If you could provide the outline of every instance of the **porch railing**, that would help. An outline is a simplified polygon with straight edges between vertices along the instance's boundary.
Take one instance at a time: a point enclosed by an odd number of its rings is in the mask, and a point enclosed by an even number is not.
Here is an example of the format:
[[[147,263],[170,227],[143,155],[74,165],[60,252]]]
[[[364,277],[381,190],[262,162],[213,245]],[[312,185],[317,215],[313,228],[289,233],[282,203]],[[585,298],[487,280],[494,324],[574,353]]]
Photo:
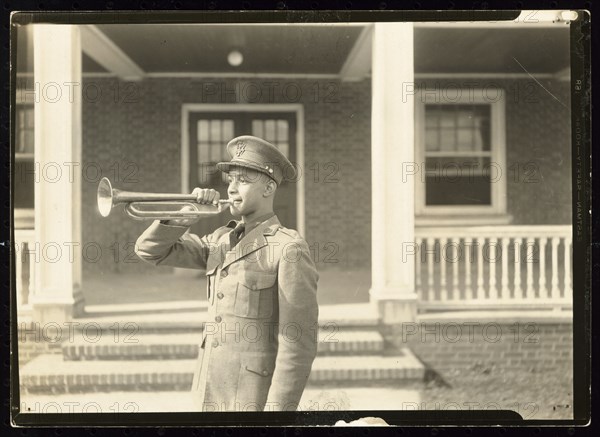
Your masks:
[[[15,267],[17,308],[19,313],[27,312],[31,309],[30,302],[30,297],[33,293],[35,281],[35,264],[31,258],[30,251],[34,249],[34,244],[35,238],[33,229],[19,229],[15,231]]]
[[[543,307],[572,308],[572,226],[512,225],[507,226],[441,227],[426,227],[416,228],[416,287],[419,298],[419,308],[423,310],[464,309],[509,307],[534,309]]]

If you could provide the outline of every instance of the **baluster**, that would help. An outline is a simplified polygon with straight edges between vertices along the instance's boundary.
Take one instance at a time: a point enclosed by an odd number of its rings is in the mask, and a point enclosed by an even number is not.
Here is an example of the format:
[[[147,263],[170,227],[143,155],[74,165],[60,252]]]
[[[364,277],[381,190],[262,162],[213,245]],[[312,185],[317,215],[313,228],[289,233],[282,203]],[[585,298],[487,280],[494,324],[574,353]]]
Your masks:
[[[472,239],[467,237],[464,239],[465,253],[465,295],[464,293],[465,300],[469,300],[469,291],[471,294],[471,296],[474,300],[474,291],[471,285],[471,277],[472,247]]]
[[[451,240],[454,252],[452,260],[452,280],[453,284],[452,291],[452,300],[460,300],[459,291],[459,275],[458,270],[461,253],[460,248],[460,239],[453,237]]]
[[[501,255],[502,259],[501,276],[501,298],[506,300],[510,299],[510,292],[508,284],[508,257],[509,237],[502,237],[500,241],[501,241]]]
[[[423,291],[421,285],[421,256],[423,245],[423,238],[418,237],[416,240],[417,246],[417,251],[415,254],[415,288],[420,300],[424,300]]]
[[[546,282],[545,259],[546,247],[547,241],[547,237],[539,237],[539,250],[540,256],[538,288],[539,288],[539,298],[547,298]]]
[[[476,242],[475,248],[477,259],[477,290],[476,294],[478,299],[484,299],[486,298],[485,294],[483,272],[483,246],[485,243],[485,238],[477,237]]]
[[[559,297],[560,293],[558,286],[558,267],[557,254],[558,250],[559,238],[557,237],[552,237],[551,243],[552,253],[551,262],[552,260],[552,266],[551,289],[550,298],[554,299]]]
[[[572,297],[571,271],[571,265],[570,261],[571,255],[571,237],[566,237],[563,239],[564,243],[564,298],[568,299]]]
[[[426,240],[427,248],[427,263],[428,279],[427,277],[428,285],[428,298],[430,302],[436,300],[436,296],[434,288],[434,263],[435,239],[433,238],[429,238],[429,236]],[[433,250],[431,249],[433,246]]]
[[[447,241],[445,237],[440,237],[440,286],[441,286],[440,298],[443,302],[448,300],[448,288],[446,282],[446,257]]]
[[[525,298],[528,300],[534,297],[533,284],[533,273],[534,251],[535,239],[530,237],[526,239],[526,256],[525,260],[526,264],[526,281]]]
[[[514,277],[514,299],[522,299],[523,295],[522,293],[523,291],[521,287],[521,238],[515,237],[513,241],[514,245],[515,266]]]
[[[489,239],[488,250],[489,272],[490,278],[489,282],[490,292],[490,299],[498,299],[498,290],[496,282],[496,264],[498,261],[498,239],[493,237]],[[491,256],[493,250],[493,258]]]

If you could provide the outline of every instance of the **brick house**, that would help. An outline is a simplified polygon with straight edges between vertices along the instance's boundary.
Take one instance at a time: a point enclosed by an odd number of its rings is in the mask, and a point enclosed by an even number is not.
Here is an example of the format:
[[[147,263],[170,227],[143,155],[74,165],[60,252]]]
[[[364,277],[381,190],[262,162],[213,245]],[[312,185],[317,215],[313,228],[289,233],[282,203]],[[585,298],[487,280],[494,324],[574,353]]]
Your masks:
[[[571,161],[569,25],[543,13],[535,23],[392,23],[298,26],[85,25],[60,28],[22,26],[19,31],[21,55],[17,69],[15,192],[15,238],[18,244],[17,285],[20,314],[33,320],[64,320],[81,315],[86,305],[86,284],[110,283],[121,278],[157,278],[151,266],[131,260],[132,244],[147,224],[131,220],[119,209],[103,220],[96,210],[96,190],[100,176],[108,176],[119,189],[149,192],[188,192],[196,185],[225,189],[213,164],[224,158],[224,143],[236,135],[251,133],[274,141],[300,169],[301,178],[284,183],[276,209],[283,224],[297,229],[307,238],[326,283],[319,289],[325,301],[345,303],[336,281],[357,286],[347,301],[371,305],[392,342],[399,342],[395,327],[406,321],[426,321],[489,318],[506,310],[542,311],[552,340],[570,346],[570,312],[552,311],[571,308]],[[51,262],[55,241],[81,242],[70,247],[75,255],[70,261],[64,254]],[[174,284],[185,279],[184,272],[165,269],[157,279]],[[69,103],[64,85],[54,89],[52,84],[81,83],[81,92]],[[413,345],[427,359],[444,361],[423,343]],[[65,178],[72,162],[82,164],[70,182]],[[219,222],[207,220],[194,231],[204,233]],[[43,219],[46,211],[52,211],[52,221]],[[89,295],[98,304],[103,298]]]

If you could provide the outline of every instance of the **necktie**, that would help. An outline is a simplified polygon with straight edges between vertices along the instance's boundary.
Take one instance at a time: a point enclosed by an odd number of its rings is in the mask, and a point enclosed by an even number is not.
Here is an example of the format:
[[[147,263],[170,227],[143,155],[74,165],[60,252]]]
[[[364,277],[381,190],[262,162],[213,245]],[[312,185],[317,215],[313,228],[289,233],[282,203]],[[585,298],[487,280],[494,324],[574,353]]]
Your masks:
[[[230,234],[230,249],[233,249],[235,246],[240,240],[245,228],[245,224],[241,221],[233,230]]]

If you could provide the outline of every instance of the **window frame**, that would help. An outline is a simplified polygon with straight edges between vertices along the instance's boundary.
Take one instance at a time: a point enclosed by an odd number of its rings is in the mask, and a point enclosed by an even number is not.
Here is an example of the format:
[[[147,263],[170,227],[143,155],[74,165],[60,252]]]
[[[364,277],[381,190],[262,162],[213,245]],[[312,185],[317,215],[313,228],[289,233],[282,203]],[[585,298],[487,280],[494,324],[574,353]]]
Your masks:
[[[20,108],[31,108],[35,109],[35,105],[33,99],[27,97],[22,90],[17,90],[17,102],[15,106],[14,146],[15,156],[15,163],[27,161],[35,162],[34,157],[34,153],[23,153],[17,151],[17,143],[19,135],[19,131],[20,125],[17,113]],[[30,208],[14,208],[14,223],[15,229],[34,229],[35,200],[34,198],[34,207]],[[14,177],[13,183],[18,183],[18,178]],[[35,132],[35,121],[34,123],[33,131]]]
[[[473,104],[490,104],[490,134],[491,162],[498,164],[503,173],[506,168],[506,128],[505,105],[505,90],[501,88],[458,88],[459,97],[452,101],[442,98],[441,89],[437,88],[435,90],[425,89],[420,89],[415,92],[415,159],[419,169],[415,182],[415,211],[416,215],[442,218],[443,216],[472,217],[477,215],[492,216],[506,215],[506,178],[504,174],[499,174],[499,181],[491,183],[491,205],[482,206],[478,205],[426,205],[425,154],[425,108],[425,104],[448,105]],[[501,95],[495,102],[485,98],[486,95]]]

